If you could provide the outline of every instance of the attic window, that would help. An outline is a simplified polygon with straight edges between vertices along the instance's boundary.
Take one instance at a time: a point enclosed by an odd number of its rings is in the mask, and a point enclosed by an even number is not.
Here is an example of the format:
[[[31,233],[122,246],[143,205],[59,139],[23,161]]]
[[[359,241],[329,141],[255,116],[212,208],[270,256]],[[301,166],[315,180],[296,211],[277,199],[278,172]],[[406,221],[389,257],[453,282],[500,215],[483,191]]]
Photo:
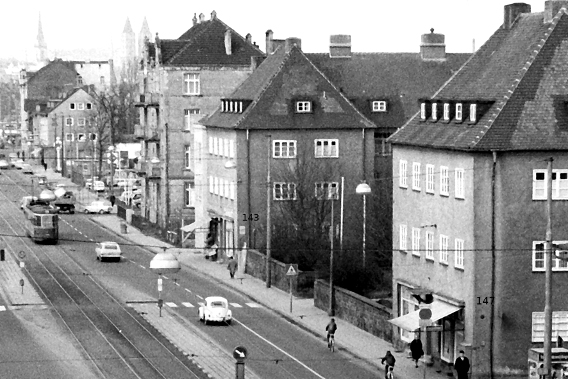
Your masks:
[[[92,103],[86,103],[86,109],[90,110],[91,108],[92,110]]]
[[[225,103],[226,103],[223,99],[221,102],[221,112],[225,112],[226,111],[225,108]]]
[[[296,104],[296,113],[311,113],[312,110],[311,101],[297,101]]]
[[[75,107],[75,103],[70,103],[69,105],[69,109],[71,110],[75,110],[76,109]]]
[[[448,103],[444,103],[443,110],[443,120],[445,121],[449,121],[450,119],[450,104]]]
[[[78,86],[82,86],[83,84],[83,80],[82,76],[78,75],[80,76],[77,76],[77,84]]]
[[[470,108],[469,119],[470,122],[476,122],[476,108],[477,110],[476,104],[470,104]]]
[[[455,117],[456,121],[462,121],[463,113],[463,108],[462,103],[457,103],[455,107]]]
[[[372,112],[386,112],[386,101],[372,101]]]
[[[426,115],[426,103],[421,103],[420,113],[420,117],[422,121],[425,121],[427,116]]]
[[[233,101],[229,101],[229,112],[233,112]]]
[[[437,116],[437,103],[432,103],[432,119],[433,121],[437,121],[438,117]]]

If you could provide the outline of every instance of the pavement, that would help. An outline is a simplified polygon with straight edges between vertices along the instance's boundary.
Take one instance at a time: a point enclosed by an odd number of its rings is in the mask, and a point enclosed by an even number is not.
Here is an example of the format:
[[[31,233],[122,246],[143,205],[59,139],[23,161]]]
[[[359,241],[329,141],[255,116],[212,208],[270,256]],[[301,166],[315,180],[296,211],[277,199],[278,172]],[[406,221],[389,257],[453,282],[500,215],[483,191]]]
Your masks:
[[[102,216],[93,216],[91,220],[112,232],[157,254],[167,248],[169,252],[174,253],[185,269],[194,270],[232,289],[272,310],[287,320],[322,340],[322,347],[325,348],[325,328],[330,318],[326,311],[316,308],[313,299],[293,298],[292,312],[290,310],[290,294],[274,287],[268,288],[263,281],[244,273],[241,266],[232,280],[224,262],[220,261],[213,262],[205,259],[201,249],[179,248],[144,234],[132,225],[128,225],[126,234],[121,234],[121,225],[126,221],[113,214]],[[396,358],[395,372],[398,378],[422,378],[441,379],[450,376],[445,372],[438,372],[436,366],[426,368],[423,362],[419,362],[419,369],[415,367],[407,352],[396,352],[394,346],[389,342],[364,331],[349,323],[336,317],[338,328],[336,335],[336,349],[376,369],[380,376],[384,376],[384,367],[379,360],[389,349]],[[225,357],[219,362],[219,354],[202,354],[201,358],[208,356],[216,356],[216,360],[199,360],[191,352],[197,349],[186,335],[191,326],[184,323],[184,320],[166,306],[162,309],[168,317],[154,318],[155,312],[147,312],[146,308],[153,305],[130,305],[150,322],[191,359],[203,367],[206,372],[217,378],[225,378],[234,373],[234,360],[228,352],[224,352]],[[9,272],[5,275],[0,275],[0,284],[4,292],[11,296],[18,296],[15,292],[22,290],[13,284],[14,280],[23,276],[17,264],[2,265],[2,272]],[[32,166],[37,175],[45,175],[49,181],[70,184],[70,179],[64,178],[50,169],[46,171],[40,166]],[[83,188],[77,188],[75,195],[78,202],[84,205],[97,198],[97,195]],[[29,302],[37,304],[37,300],[32,291],[26,291],[31,297]],[[21,303],[29,301],[19,295],[17,302]],[[254,374],[247,372],[247,378],[255,378]],[[219,348],[211,344],[209,348],[214,350]],[[207,341],[206,336],[201,336],[203,341]],[[16,261],[15,252],[11,256]]]

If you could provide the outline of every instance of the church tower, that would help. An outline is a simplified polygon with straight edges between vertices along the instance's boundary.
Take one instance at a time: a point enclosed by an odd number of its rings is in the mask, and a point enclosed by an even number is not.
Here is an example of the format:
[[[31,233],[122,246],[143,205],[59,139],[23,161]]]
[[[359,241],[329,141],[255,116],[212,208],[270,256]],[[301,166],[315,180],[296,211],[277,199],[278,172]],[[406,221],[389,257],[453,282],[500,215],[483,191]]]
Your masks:
[[[121,44],[121,48],[119,60],[120,60],[120,64],[123,68],[127,66],[136,56],[135,35],[132,29],[130,21],[128,16],[122,33]]]
[[[35,46],[36,56],[36,60],[39,65],[43,66],[48,61],[47,52],[47,47],[43,33],[41,19],[41,14],[39,14],[37,41]]]
[[[144,18],[142,26],[142,27],[138,36],[138,49],[137,53],[139,58],[143,56],[144,52],[144,43],[146,36],[150,42],[154,41],[146,18],[145,16]]]

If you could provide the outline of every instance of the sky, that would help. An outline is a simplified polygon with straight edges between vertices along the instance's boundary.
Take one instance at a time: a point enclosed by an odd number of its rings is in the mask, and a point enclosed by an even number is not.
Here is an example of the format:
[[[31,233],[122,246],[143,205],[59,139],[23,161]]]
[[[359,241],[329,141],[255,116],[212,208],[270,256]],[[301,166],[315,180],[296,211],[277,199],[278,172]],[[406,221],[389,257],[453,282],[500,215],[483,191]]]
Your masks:
[[[328,52],[330,34],[351,34],[353,52],[419,52],[420,36],[433,28],[446,36],[446,53],[472,52],[474,44],[477,50],[503,23],[503,6],[515,1],[489,0],[359,0],[341,1],[302,0],[271,1],[197,0],[192,1],[168,0],[155,1],[141,0],[99,0],[92,2],[69,0],[28,0],[24,1],[2,0],[0,20],[0,35],[4,36],[0,50],[0,58],[34,59],[35,55],[33,48],[36,42],[38,19],[40,13],[47,47],[50,52],[72,49],[93,49],[116,54],[127,16],[136,35],[140,31],[143,20],[146,16],[152,35],[158,32],[161,39],[176,39],[192,26],[193,15],[203,13],[208,21],[214,9],[217,13],[217,17],[244,37],[248,32],[261,49],[265,50],[265,32],[269,29],[273,30],[275,39],[301,38],[303,52]],[[533,12],[543,12],[545,0],[527,1]],[[101,57],[82,57],[87,60]]]

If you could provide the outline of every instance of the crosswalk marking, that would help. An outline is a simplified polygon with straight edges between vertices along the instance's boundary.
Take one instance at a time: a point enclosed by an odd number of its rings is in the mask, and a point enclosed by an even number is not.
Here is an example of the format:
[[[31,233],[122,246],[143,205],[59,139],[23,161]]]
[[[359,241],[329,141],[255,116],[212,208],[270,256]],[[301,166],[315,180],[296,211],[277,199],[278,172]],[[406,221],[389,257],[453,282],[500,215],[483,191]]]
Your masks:
[[[259,304],[255,303],[244,303],[247,307],[254,308],[259,308],[263,307]],[[181,306],[188,308],[193,308],[196,306],[189,302],[181,302]],[[180,306],[176,303],[172,302],[165,302],[165,303],[168,307],[175,308]],[[231,302],[230,305],[231,306],[235,308],[243,308],[244,306],[238,303]],[[205,302],[197,302],[198,306],[205,306]],[[2,306],[0,306],[0,311],[2,311],[6,310],[6,307]]]
[[[255,303],[244,303],[248,306],[252,308],[260,308],[261,306],[259,304]]]
[[[164,303],[168,306],[174,308],[172,307],[177,307],[179,306],[175,303],[171,302],[168,302]]]
[[[182,306],[183,305],[186,307],[194,307],[191,303],[187,302],[182,302]]]
[[[240,304],[236,303],[229,303],[234,307],[239,308],[243,308],[242,307]]]

